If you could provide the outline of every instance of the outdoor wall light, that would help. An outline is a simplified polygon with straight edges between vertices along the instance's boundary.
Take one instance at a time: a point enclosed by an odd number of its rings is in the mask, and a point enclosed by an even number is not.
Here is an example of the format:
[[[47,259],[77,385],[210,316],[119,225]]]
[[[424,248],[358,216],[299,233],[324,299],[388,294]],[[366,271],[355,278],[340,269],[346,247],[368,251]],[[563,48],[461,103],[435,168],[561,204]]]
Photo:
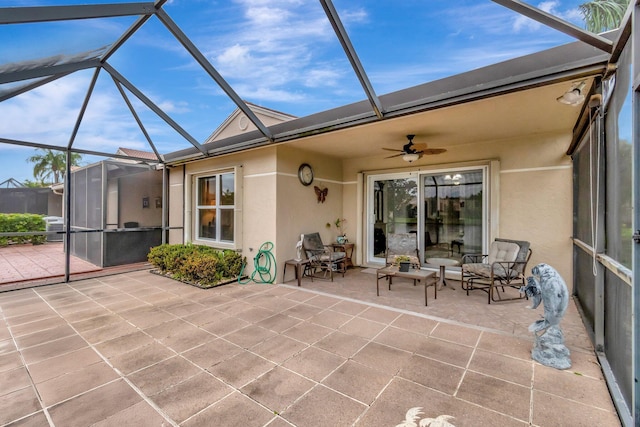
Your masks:
[[[403,160],[406,161],[410,163],[419,159],[420,158],[420,154],[416,153],[407,153],[402,156]]]
[[[557,98],[557,101],[564,104],[574,106],[578,106],[584,101],[585,97],[582,91],[586,85],[585,81],[573,83],[570,89],[561,96]]]

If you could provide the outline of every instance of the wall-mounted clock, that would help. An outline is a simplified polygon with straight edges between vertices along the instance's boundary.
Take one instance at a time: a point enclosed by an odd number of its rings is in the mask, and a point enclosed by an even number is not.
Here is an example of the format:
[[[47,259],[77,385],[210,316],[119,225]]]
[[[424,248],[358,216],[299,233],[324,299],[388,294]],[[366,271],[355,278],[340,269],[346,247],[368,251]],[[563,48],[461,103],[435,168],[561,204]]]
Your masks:
[[[308,164],[306,163],[302,163],[304,164],[301,164],[298,170],[298,177],[301,183],[306,186],[310,185],[313,182],[314,176],[312,167]]]

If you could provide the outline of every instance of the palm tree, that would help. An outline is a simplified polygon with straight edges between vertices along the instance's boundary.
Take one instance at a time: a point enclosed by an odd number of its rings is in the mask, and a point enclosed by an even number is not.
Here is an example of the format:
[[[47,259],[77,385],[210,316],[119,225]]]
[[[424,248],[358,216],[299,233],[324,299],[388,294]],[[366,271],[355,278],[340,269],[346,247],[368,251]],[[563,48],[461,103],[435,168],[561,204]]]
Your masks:
[[[55,152],[49,149],[37,149],[38,154],[32,156],[27,159],[27,162],[34,163],[34,167],[33,171],[34,177],[42,182],[49,178],[53,178],[53,183],[57,183],[61,182],[66,170],[66,156],[64,152]],[[77,166],[81,160],[81,156],[76,153],[71,153],[71,166]]]
[[[599,33],[618,28],[625,13],[630,0],[593,0],[586,3],[579,5],[580,12],[583,16],[587,30],[595,33]]]

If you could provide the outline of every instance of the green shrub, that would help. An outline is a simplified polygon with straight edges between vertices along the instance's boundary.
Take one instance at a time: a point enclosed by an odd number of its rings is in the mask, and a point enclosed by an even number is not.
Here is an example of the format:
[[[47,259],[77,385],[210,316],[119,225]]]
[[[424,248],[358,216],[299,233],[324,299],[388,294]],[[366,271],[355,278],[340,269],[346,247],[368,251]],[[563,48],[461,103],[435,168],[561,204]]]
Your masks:
[[[186,244],[165,244],[151,248],[147,260],[164,274],[169,274],[176,279],[186,281],[204,287],[212,287],[224,281],[228,281],[236,278],[240,275],[245,259],[237,252],[230,250],[221,250],[202,245]]]
[[[4,233],[19,232],[46,231],[46,224],[42,215],[34,214],[0,214],[0,232]],[[21,235],[10,237],[0,237],[0,246],[6,246],[11,243],[18,244],[31,242],[34,245],[46,243],[46,235]]]

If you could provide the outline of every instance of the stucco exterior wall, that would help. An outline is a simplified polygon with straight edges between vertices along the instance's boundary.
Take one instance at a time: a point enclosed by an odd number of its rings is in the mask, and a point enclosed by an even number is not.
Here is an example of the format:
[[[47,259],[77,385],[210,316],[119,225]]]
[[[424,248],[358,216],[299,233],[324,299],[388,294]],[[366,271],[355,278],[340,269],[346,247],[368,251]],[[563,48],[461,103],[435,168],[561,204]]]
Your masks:
[[[283,265],[284,261],[296,257],[296,244],[300,239],[301,234],[319,232],[324,244],[335,242],[337,234],[335,227],[327,228],[326,223],[332,224],[343,214],[343,193],[342,160],[282,145],[278,149],[278,163],[277,240],[279,245],[278,256],[278,265]],[[298,168],[303,163],[307,163],[312,166],[314,173],[314,182],[308,186],[302,185],[298,178]],[[329,189],[324,203],[318,202],[314,188],[316,186]],[[350,224],[347,223],[347,233]]]
[[[184,231],[180,228],[184,226],[184,215],[185,211],[184,196],[184,166],[177,166],[169,169],[168,180],[168,223],[169,227],[180,227],[169,230],[167,240],[171,244],[179,244],[184,243]]]

